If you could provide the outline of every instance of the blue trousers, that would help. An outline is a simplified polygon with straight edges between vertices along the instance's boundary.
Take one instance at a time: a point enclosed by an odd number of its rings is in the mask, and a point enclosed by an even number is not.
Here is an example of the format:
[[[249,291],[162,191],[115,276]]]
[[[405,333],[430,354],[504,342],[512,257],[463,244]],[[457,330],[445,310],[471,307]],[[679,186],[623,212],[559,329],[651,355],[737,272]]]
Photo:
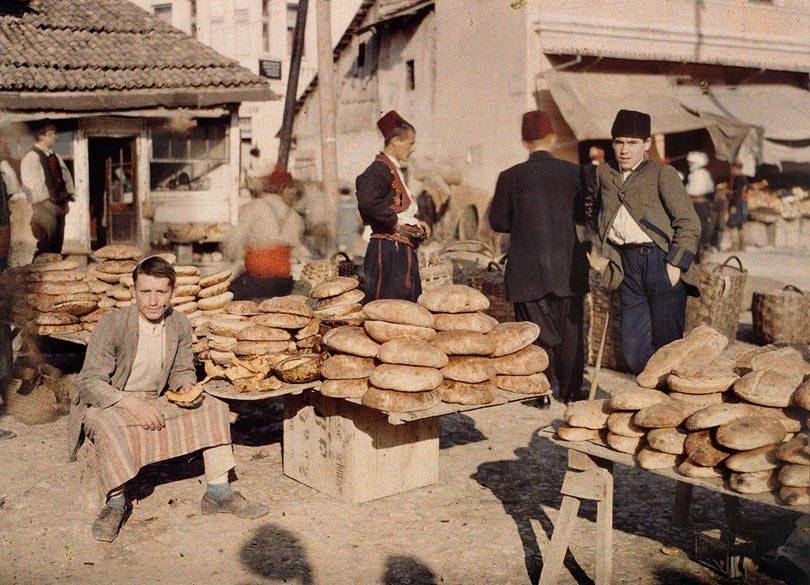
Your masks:
[[[622,350],[630,371],[636,374],[642,371],[649,359],[657,349],[683,336],[685,319],[687,292],[683,281],[671,285],[666,269],[665,252],[655,244],[622,247],[622,261],[624,277],[618,291],[620,303]]]

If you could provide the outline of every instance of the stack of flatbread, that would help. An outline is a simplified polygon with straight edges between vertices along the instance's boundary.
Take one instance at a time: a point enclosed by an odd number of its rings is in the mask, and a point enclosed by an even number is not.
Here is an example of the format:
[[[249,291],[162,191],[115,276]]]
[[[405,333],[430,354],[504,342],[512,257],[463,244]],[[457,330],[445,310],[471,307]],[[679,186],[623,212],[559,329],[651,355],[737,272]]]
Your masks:
[[[345,325],[358,326],[362,325],[365,319],[361,303],[365,295],[359,287],[359,281],[351,277],[333,277],[314,286],[310,292],[310,296],[315,302],[314,314],[327,326],[341,326]]]
[[[42,254],[24,270],[27,307],[25,311],[16,310],[19,318],[25,314],[26,322],[37,335],[78,334],[85,330],[91,330],[94,322],[89,321],[86,329],[80,319],[97,311],[99,296],[91,292],[87,281],[86,274],[75,260],[64,260],[60,254]]]
[[[106,309],[127,307],[135,303],[132,288],[132,273],[142,255],[140,248],[134,246],[114,244],[102,247],[93,253],[93,257],[97,262],[88,267],[87,275],[88,283],[93,291],[107,296],[100,303],[100,307]]]
[[[177,311],[189,316],[193,315],[198,309],[198,295],[201,291],[199,269],[195,266],[174,266],[176,276],[176,280],[172,298],[170,302],[172,307]]]

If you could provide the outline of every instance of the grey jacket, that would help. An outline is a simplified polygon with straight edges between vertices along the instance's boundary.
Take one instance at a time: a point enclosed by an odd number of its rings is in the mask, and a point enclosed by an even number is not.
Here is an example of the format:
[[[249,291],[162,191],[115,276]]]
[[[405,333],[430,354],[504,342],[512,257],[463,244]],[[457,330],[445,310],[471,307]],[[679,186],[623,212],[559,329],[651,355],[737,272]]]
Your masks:
[[[78,393],[71,409],[69,424],[69,460],[75,460],[77,451],[82,442],[82,425],[86,411],[90,407],[108,408],[118,402],[124,395],[123,391],[131,371],[138,345],[138,308],[134,305],[114,312],[102,318],[94,329],[87,347],[84,363],[77,381]],[[197,378],[193,363],[192,340],[192,328],[187,318],[177,311],[169,310],[166,316],[166,351],[161,379],[160,393],[169,388],[175,389],[187,383],[195,383]]]
[[[683,281],[690,286],[690,294],[696,294],[698,284],[698,271],[694,259],[701,230],[699,218],[680,178],[674,168],[654,161],[646,160],[623,182],[621,172],[615,162],[599,165],[597,172],[597,185],[601,206],[598,222],[598,233],[602,247],[602,253],[610,261],[603,278],[605,285],[612,289],[618,288],[624,275],[619,247],[608,239],[609,231],[622,204],[651,240],[666,253],[666,262],[681,269]]]

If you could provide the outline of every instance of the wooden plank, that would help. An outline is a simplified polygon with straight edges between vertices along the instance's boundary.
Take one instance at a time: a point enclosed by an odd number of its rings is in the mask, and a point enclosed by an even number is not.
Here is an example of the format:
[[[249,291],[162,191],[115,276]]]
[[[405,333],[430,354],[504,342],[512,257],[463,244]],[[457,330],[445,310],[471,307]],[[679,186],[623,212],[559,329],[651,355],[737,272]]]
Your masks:
[[[588,471],[574,471],[569,469],[565,476],[560,492],[564,495],[598,502],[604,500],[607,496],[605,491],[607,483],[604,478],[604,469],[596,469]]]
[[[285,475],[326,494],[348,502],[359,503],[399,493],[438,482],[438,456],[439,450],[438,419],[419,421],[401,425],[391,425],[384,413],[340,399],[330,398],[313,391],[307,391],[301,394],[285,396],[283,466]]]
[[[609,585],[612,575],[612,567],[613,551],[612,546],[613,526],[612,522],[613,516],[613,485],[612,462],[609,462],[608,467],[599,470],[601,477],[601,486],[604,496],[597,504],[596,539],[596,585]]]
[[[557,516],[548,552],[544,557],[542,570],[538,585],[557,585],[559,576],[569,544],[580,505],[580,500],[571,496],[564,496]]]

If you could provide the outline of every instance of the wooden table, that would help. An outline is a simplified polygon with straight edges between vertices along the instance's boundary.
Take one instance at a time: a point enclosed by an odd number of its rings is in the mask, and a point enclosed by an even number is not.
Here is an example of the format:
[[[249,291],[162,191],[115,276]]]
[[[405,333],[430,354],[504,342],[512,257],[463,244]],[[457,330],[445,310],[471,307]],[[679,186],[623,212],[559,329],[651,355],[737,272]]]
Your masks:
[[[437,483],[439,470],[439,421],[442,416],[531,399],[537,396],[499,391],[495,403],[468,406],[442,403],[425,411],[410,413],[386,413],[363,405],[359,399],[330,398],[312,390],[296,395],[284,396],[284,425],[283,466],[284,474],[316,490],[347,502],[361,503]]]
[[[597,501],[596,542],[596,585],[607,585],[611,582],[612,567],[613,464],[617,463],[631,467],[638,467],[633,456],[588,442],[571,442],[556,438],[551,427],[537,433],[554,444],[568,449],[568,467],[561,490],[563,497],[548,552],[544,561],[539,585],[553,585],[557,583],[570,540],[579,508],[582,500]],[[748,500],[799,513],[810,513],[810,506],[787,506],[781,503],[776,495],[770,492],[761,494],[743,494],[728,489],[720,478],[707,479],[686,477],[677,473],[673,467],[645,471],[675,480],[677,484],[675,520],[682,522],[687,517],[692,486],[698,486],[730,497]]]

